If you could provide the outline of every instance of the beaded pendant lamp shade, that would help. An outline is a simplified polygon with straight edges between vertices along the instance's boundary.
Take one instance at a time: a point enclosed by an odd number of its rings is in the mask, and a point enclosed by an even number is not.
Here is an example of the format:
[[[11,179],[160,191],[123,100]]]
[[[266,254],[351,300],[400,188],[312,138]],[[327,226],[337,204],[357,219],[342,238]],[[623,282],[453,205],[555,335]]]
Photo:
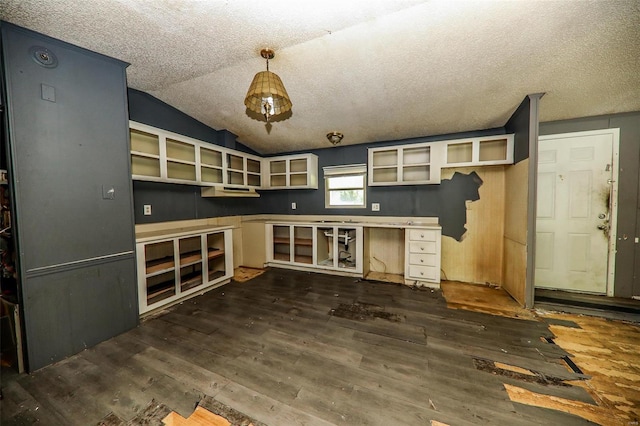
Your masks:
[[[254,77],[244,101],[245,106],[250,110],[264,116],[268,123],[273,116],[274,118],[291,110],[292,104],[288,94],[279,76],[274,73],[269,71],[269,59],[274,58],[274,51],[270,49],[262,49],[260,53],[262,57],[266,59],[267,63],[267,70],[257,73]]]

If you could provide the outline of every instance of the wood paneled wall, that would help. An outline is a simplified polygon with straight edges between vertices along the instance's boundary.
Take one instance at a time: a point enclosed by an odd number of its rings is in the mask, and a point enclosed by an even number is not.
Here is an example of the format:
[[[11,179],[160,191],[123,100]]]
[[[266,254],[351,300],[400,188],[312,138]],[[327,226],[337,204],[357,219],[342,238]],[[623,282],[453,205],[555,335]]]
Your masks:
[[[456,171],[465,174],[475,171],[483,182],[479,189],[480,200],[466,203],[467,213],[466,232],[460,242],[450,237],[442,236],[442,279],[476,283],[488,283],[502,285],[503,263],[503,241],[505,217],[505,170],[505,166],[485,166],[479,167],[450,168],[442,170],[442,179],[450,179]]]
[[[503,267],[503,286],[521,305],[525,305],[527,254],[527,205],[528,193],[527,188],[529,164],[530,160],[526,159],[512,166],[507,166],[505,176],[505,215]]]

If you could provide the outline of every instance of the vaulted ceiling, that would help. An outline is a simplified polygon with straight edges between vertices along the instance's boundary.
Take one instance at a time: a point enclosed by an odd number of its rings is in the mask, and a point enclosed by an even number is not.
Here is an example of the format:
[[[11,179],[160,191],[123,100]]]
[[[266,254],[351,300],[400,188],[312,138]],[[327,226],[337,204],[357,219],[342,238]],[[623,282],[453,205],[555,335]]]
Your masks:
[[[325,134],[336,130],[344,133],[343,145],[408,138],[503,126],[525,95],[544,92],[539,116],[545,121],[640,110],[640,1],[489,1],[349,0],[296,1],[218,0],[3,0],[1,15],[4,20],[130,63],[128,70],[128,86],[148,93],[216,129],[226,129],[238,136],[238,141],[263,154],[329,147]],[[258,52],[268,46],[277,52],[269,68],[281,77],[294,105],[291,118],[268,125],[247,115],[243,100],[254,74],[266,68]]]

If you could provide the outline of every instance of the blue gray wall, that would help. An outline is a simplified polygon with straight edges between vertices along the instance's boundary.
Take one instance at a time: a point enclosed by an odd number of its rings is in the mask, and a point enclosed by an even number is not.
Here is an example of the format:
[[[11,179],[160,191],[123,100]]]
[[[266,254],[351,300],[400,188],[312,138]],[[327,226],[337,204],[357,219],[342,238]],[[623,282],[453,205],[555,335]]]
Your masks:
[[[356,214],[361,215],[400,216],[438,216],[443,227],[443,234],[460,240],[466,221],[466,210],[464,200],[469,199],[478,199],[478,188],[482,183],[477,175],[457,176],[455,181],[444,181],[439,185],[418,185],[375,187],[367,187],[367,203],[380,202],[380,212],[373,212],[369,209],[326,209],[324,203],[324,181],[321,167],[367,162],[367,147],[396,145],[506,133],[503,128],[489,130],[358,145],[330,147],[311,151],[318,156],[319,182],[317,191],[309,189],[260,191],[261,198],[200,198],[200,188],[196,186],[134,181],[135,223],[145,223],[236,215],[267,214],[336,215]],[[239,149],[242,145],[230,146],[228,132],[217,132],[159,100],[141,92],[129,90],[130,116],[133,120],[233,149]],[[143,216],[142,211],[144,204],[153,205],[153,216]],[[291,202],[297,202],[297,210],[291,210]],[[227,143],[222,142],[220,134],[224,134]]]
[[[77,47],[13,25],[2,22],[3,83],[6,89],[8,152],[13,205],[13,229],[17,237],[20,298],[29,369],[34,370],[70,355],[136,326],[138,317],[128,140],[128,120],[125,63]],[[33,47],[47,49],[57,57],[57,65],[48,67],[35,62]],[[115,191],[113,199],[105,193],[112,187]]]

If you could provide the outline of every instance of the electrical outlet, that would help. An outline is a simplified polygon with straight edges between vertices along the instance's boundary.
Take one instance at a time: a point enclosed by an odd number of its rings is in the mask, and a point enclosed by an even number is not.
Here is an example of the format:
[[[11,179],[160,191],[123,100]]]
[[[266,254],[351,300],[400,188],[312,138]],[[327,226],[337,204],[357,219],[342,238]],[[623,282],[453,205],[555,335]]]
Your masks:
[[[146,217],[147,216],[152,214],[152,206],[150,205],[144,205],[143,213]]]
[[[297,204],[296,202],[292,202],[291,205],[292,210],[295,210],[297,208]]]
[[[380,211],[380,203],[372,203],[371,206],[371,210],[374,211]]]

